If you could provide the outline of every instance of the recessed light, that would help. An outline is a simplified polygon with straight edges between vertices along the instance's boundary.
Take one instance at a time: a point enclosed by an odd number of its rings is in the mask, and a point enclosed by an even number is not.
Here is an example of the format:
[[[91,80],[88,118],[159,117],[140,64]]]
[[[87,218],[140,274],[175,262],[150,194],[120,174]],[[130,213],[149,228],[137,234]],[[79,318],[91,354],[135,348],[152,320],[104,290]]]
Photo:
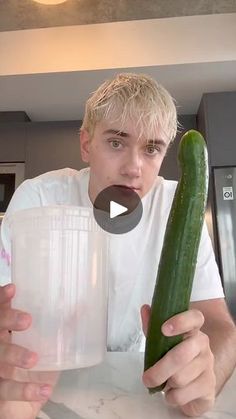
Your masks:
[[[64,2],[68,0],[32,0],[38,3],[39,3],[47,5],[56,5]]]

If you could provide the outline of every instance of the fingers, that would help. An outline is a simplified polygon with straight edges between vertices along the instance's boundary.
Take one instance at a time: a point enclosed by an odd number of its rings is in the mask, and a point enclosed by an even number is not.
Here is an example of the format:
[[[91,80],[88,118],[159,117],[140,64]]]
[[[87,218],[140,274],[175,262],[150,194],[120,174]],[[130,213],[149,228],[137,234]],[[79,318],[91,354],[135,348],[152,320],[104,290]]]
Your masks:
[[[168,388],[182,388],[186,386],[191,382],[193,381],[205,371],[207,367],[211,366],[213,370],[214,361],[214,357],[213,355],[210,351],[209,354],[205,359],[205,354],[201,354],[193,359],[193,361],[188,364],[184,367],[182,368],[170,377],[167,382],[168,386]]]
[[[145,336],[147,335],[148,325],[149,319],[150,317],[150,313],[151,309],[149,305],[143,305],[141,308],[141,314],[142,326],[143,332]]]
[[[20,383],[15,381],[7,380],[0,380],[0,400],[5,401],[43,401],[47,400],[50,396],[52,391],[52,386],[45,384],[41,385],[33,383]]]
[[[4,286],[0,286],[0,303],[2,306],[6,304],[8,306],[9,306],[10,300],[14,297],[15,293],[15,285],[13,284],[8,284]]]
[[[174,316],[166,321],[162,326],[162,333],[167,336],[172,336],[183,335],[183,340],[163,356],[155,365],[144,372],[143,377],[143,381],[146,386],[150,388],[159,386],[167,381],[167,383],[164,389],[165,397],[168,403],[175,406],[179,406],[184,413],[190,416],[200,415],[213,406],[215,397],[215,393],[216,379],[214,371],[214,357],[210,348],[209,337],[200,330],[204,322],[204,317],[200,310],[192,309]],[[141,313],[144,329],[148,316],[147,309],[143,308]]]
[[[183,334],[187,333],[190,334],[194,333],[197,330],[201,328],[204,322],[204,317],[201,311],[194,309],[192,309],[185,312],[183,312],[174,316],[166,321],[162,326],[162,330],[163,334],[167,336],[171,336]]]
[[[201,328],[204,323],[204,317],[201,311],[195,309],[191,309],[184,312],[182,312],[172,317],[165,322],[162,326],[162,333],[167,336],[173,336],[177,335],[186,334],[185,338],[186,337],[194,333]],[[143,305],[141,308],[141,312],[142,326],[145,336],[147,335],[148,325],[150,314],[151,309],[149,305]]]
[[[22,367],[23,368],[31,368],[37,361],[37,355],[34,353],[24,348],[19,347],[18,345],[10,344],[10,335],[8,331],[11,330],[18,331],[27,329],[30,326],[32,319],[30,315],[19,310],[13,309],[10,308],[10,300],[14,297],[15,293],[15,286],[12,284],[7,284],[9,285],[0,288],[0,303],[1,307],[0,326],[0,362],[6,365]]]
[[[30,314],[14,309],[6,308],[1,310],[0,327],[0,331],[5,330],[18,331],[27,329],[31,324],[32,320]]]
[[[32,368],[36,363],[38,359],[38,357],[36,353],[29,351],[29,350],[17,345],[4,342],[2,342],[0,346],[0,361],[1,363],[5,363],[13,366],[17,366],[23,368]]]
[[[0,304],[1,308],[0,323],[0,341],[3,342],[10,341],[9,331],[19,331],[27,329],[31,325],[32,319],[30,315],[19,310],[11,309],[11,300],[15,294],[15,284],[9,284],[3,287],[0,286]]]
[[[188,385],[183,388],[176,388],[168,390],[165,394],[166,401],[170,404],[176,406],[182,406],[194,400],[201,398],[212,400],[214,397],[215,380],[215,376],[213,372],[209,370],[205,370],[197,379],[192,381]]]
[[[10,342],[11,340],[11,332],[7,330],[0,330],[0,344],[1,346],[1,342]]]
[[[17,367],[19,367],[19,371],[25,371],[33,367],[38,362],[38,355],[35,353],[17,345],[9,343],[9,335],[8,330],[15,331],[19,331],[27,329],[31,325],[32,319],[30,314],[15,309],[11,309],[11,301],[15,294],[15,287],[13,284],[9,284],[3,287],[0,287],[0,304],[1,308],[0,325],[0,374],[2,378],[0,378],[0,401],[46,401],[52,392],[52,386],[45,384],[40,384],[25,382],[13,381],[14,372],[18,370]]]
[[[185,414],[185,416],[195,417],[197,416],[198,417],[202,415],[213,408],[215,401],[215,397],[213,394],[212,396],[195,399],[191,400],[192,401],[188,403],[180,406],[180,410]]]
[[[207,336],[201,332],[199,332],[196,334],[183,341],[172,349],[152,367],[145,371],[143,375],[143,379],[144,383],[147,387],[153,387],[158,386],[167,381],[171,377],[175,374],[180,371],[189,364],[201,353],[207,352],[211,353],[209,349],[209,340]],[[204,368],[206,368],[206,363],[209,359],[204,355],[204,358],[208,360],[204,363]],[[189,377],[189,381],[193,381],[191,377]]]

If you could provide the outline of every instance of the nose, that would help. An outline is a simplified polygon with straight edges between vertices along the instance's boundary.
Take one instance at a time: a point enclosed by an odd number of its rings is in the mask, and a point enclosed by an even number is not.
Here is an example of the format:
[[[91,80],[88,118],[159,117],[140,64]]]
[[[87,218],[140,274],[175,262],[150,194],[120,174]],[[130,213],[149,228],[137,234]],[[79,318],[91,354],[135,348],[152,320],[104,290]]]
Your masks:
[[[138,152],[134,151],[132,152],[131,152],[126,156],[126,160],[123,163],[121,167],[121,173],[123,176],[127,176],[131,178],[139,177],[141,176],[142,166],[142,160]]]

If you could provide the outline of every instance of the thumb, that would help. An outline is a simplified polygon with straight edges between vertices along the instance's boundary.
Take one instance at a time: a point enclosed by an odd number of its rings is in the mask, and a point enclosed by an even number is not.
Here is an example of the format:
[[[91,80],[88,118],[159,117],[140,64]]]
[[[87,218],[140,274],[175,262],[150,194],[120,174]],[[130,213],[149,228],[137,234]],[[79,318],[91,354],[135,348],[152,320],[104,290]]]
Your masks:
[[[140,311],[141,315],[142,325],[143,332],[146,337],[147,334],[148,326],[150,315],[150,313],[151,309],[149,305],[146,304],[142,306]]]

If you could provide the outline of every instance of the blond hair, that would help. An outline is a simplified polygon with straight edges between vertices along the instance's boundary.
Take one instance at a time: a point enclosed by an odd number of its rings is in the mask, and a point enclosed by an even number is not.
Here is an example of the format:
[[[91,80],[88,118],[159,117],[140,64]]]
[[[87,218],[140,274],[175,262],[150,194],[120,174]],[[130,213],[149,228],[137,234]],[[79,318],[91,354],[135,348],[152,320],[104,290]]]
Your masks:
[[[124,73],[120,73],[113,79],[105,81],[90,97],[86,103],[84,119],[81,130],[86,129],[92,139],[96,124],[102,120],[108,120],[112,122],[120,121],[122,127],[127,120],[132,120],[139,131],[139,136],[147,135],[151,138],[155,138],[155,132],[159,132],[171,141],[175,138],[177,130],[177,114],[175,104],[173,99],[166,89],[149,76],[144,74]]]

